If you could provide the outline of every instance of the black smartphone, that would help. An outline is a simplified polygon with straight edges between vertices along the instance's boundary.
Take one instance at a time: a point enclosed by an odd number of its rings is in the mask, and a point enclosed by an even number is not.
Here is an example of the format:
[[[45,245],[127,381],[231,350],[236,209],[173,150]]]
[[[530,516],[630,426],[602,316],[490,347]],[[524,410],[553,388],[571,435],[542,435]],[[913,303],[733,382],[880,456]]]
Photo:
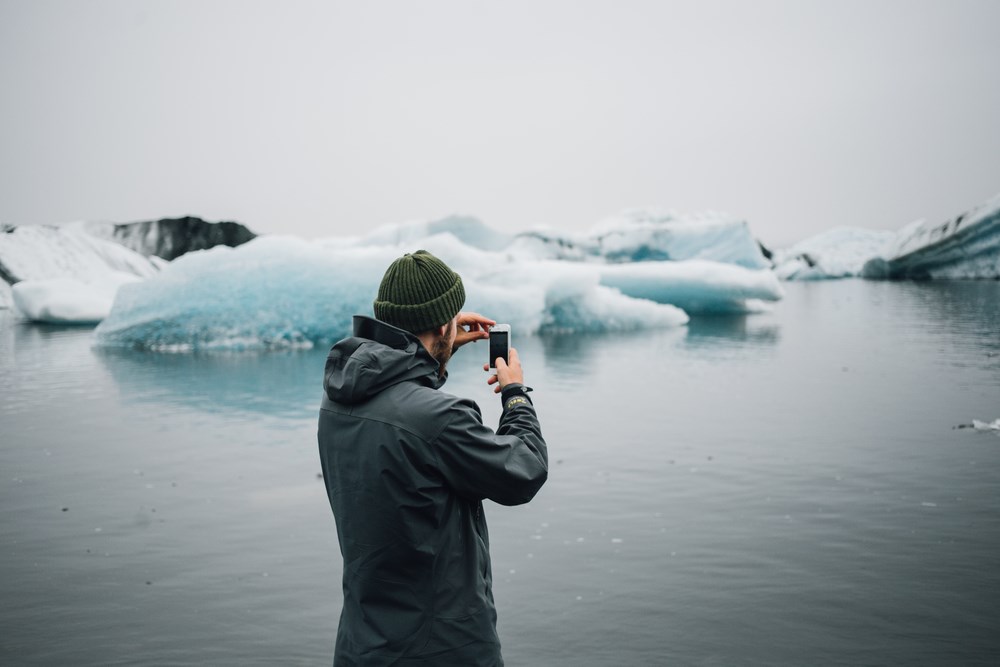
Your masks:
[[[504,359],[505,363],[509,363],[510,333],[510,324],[497,324],[490,328],[489,335],[489,368],[495,368],[495,361],[498,357]]]

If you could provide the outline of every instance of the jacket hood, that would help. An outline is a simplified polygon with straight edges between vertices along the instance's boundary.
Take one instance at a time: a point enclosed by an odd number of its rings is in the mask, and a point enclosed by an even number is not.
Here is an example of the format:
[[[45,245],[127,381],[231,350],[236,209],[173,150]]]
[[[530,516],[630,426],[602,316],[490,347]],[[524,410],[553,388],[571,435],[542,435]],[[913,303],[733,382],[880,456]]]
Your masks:
[[[324,376],[324,392],[334,402],[350,405],[365,402],[388,387],[402,382],[417,381],[426,386],[438,389],[447,379],[439,377],[439,364],[413,334],[369,317],[354,316],[354,335],[335,344],[327,357]]]

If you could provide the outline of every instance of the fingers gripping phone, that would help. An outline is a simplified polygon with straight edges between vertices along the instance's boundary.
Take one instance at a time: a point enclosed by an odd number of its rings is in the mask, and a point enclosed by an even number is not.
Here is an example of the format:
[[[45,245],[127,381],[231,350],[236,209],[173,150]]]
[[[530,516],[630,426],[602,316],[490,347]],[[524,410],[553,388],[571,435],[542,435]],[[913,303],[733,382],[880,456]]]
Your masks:
[[[490,328],[489,335],[489,368],[495,368],[495,360],[499,357],[504,359],[505,363],[509,363],[510,333],[510,324],[497,324]]]

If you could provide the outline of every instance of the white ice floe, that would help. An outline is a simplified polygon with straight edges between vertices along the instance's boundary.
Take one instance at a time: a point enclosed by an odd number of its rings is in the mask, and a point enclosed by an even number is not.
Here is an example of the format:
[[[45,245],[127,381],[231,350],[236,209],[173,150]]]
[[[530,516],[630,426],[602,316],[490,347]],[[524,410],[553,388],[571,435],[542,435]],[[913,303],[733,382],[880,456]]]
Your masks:
[[[141,280],[133,274],[114,272],[88,283],[68,278],[59,278],[44,280],[27,280],[16,283],[12,289],[13,300],[20,312],[31,321],[49,323],[82,324],[96,323],[105,318],[110,311],[118,288],[122,285]]]

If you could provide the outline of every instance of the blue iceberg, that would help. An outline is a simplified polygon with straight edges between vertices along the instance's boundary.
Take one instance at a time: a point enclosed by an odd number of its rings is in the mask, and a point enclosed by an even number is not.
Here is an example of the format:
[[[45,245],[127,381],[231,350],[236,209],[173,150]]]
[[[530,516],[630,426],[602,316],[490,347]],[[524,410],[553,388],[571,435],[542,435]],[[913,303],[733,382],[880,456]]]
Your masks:
[[[513,236],[492,230],[473,218],[453,217],[442,220],[383,227],[361,238],[308,241],[292,237],[264,236],[236,248],[221,247],[190,253],[171,262],[154,277],[121,287],[110,314],[96,329],[97,345],[171,351],[290,348],[329,344],[349,333],[353,314],[369,314],[385,266],[403,253],[425,248],[445,260],[464,277],[468,309],[508,323],[524,334],[567,332],[608,332],[684,326],[692,312],[752,312],[763,302],[781,299],[781,287],[771,270],[754,268],[759,250],[742,224],[712,225],[703,237],[710,249],[697,250],[695,222],[669,237],[627,223],[583,239],[538,232]],[[670,261],[650,259],[645,249],[655,246],[673,255],[728,257],[732,262],[704,259]],[[568,257],[554,258],[536,246],[562,247]]]

